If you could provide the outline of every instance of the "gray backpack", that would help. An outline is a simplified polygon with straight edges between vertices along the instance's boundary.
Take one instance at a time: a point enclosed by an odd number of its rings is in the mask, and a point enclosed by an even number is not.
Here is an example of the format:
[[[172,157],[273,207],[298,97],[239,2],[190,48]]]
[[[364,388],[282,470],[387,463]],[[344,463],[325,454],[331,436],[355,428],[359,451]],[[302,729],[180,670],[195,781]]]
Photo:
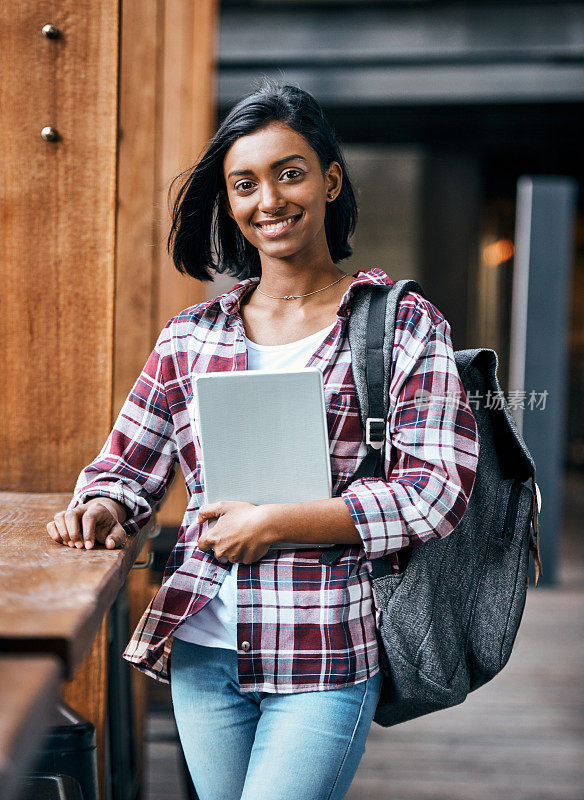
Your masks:
[[[455,351],[456,364],[466,393],[484,397],[488,389],[498,401],[489,408],[482,402],[473,409],[481,441],[477,471],[472,494],[463,518],[451,534],[399,552],[400,573],[393,573],[388,556],[372,560],[373,592],[382,614],[378,631],[380,663],[384,678],[374,721],[386,727],[463,702],[467,695],[494,677],[508,662],[523,613],[529,578],[529,551],[533,555],[537,585],[541,569],[538,533],[538,509],[535,464],[517,428],[497,381],[497,356],[494,350],[484,348]],[[356,296],[348,325],[353,371],[368,451],[354,477],[383,476],[382,450],[389,399],[390,371],[397,307],[406,291],[424,292],[415,281],[399,281],[391,286],[363,287]],[[346,544],[325,550],[319,561],[329,564],[339,561]]]

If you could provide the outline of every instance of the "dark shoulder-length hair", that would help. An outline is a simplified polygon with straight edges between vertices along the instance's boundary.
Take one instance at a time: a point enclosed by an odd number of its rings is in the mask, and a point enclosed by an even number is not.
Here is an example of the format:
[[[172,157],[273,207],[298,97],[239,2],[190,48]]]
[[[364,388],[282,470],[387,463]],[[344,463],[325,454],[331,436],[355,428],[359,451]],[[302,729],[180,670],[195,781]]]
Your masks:
[[[252,133],[275,121],[284,123],[304,137],[316,153],[324,173],[332,161],[337,161],[343,170],[342,188],[335,200],[326,204],[325,221],[326,238],[333,263],[337,263],[353,254],[347,239],[353,234],[357,220],[357,205],[344,157],[332,126],[326,118],[322,108],[312,95],[295,85],[282,83],[264,76],[257,88],[232,108],[209,143],[202,156],[195,165],[174,178],[169,189],[169,201],[172,224],[167,244],[168,251],[178,271],[202,281],[213,281],[209,267],[220,273],[226,272],[239,280],[262,275],[258,250],[244,237],[235,221],[229,215],[222,204],[220,192],[226,192],[223,170],[224,157],[231,146],[238,138]],[[174,183],[184,178],[173,204],[170,199]]]

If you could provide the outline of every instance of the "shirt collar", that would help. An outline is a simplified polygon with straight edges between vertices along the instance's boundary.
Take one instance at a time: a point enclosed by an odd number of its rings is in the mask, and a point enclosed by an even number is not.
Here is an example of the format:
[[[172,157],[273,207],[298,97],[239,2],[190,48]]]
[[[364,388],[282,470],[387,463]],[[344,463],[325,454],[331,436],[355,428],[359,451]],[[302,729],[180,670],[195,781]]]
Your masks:
[[[260,277],[255,276],[241,281],[224,294],[220,295],[209,302],[208,307],[219,306],[224,313],[229,316],[238,312],[243,298],[260,282]],[[342,318],[348,317],[348,311],[355,289],[362,284],[376,285],[389,284],[393,283],[392,279],[382,270],[378,268],[373,268],[368,271],[359,270],[342,298],[336,315]]]

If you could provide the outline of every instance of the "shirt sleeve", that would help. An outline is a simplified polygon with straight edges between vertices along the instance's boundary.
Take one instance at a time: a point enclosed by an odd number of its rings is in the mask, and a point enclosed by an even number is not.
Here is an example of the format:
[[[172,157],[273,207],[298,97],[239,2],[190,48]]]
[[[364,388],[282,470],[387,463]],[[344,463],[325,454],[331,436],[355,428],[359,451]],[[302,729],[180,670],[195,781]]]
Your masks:
[[[374,559],[410,546],[414,547],[432,538],[443,538],[453,531],[464,515],[475,480],[480,441],[477,425],[456,366],[448,321],[430,304],[416,300],[414,314],[401,315],[401,324],[397,324],[394,346],[394,363],[390,388],[390,400],[385,436],[384,478],[361,478],[351,483],[341,494],[362,539],[366,557]]]
[[[150,356],[124,403],[111,432],[98,455],[79,475],[67,510],[71,510],[93,496],[109,497],[121,503],[128,509],[129,516],[122,525],[128,533],[137,533],[150,519],[154,506],[162,500],[174,477],[178,456],[173,420],[168,406],[163,376],[163,350],[169,347],[169,321],[161,332]]]

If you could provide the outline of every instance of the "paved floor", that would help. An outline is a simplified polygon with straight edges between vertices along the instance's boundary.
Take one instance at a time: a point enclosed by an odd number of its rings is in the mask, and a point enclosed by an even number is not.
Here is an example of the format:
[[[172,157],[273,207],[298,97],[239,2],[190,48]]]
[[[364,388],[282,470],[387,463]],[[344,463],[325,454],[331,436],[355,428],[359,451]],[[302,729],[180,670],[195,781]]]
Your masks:
[[[523,618],[510,661],[498,677],[469,696],[462,705],[387,729],[372,725],[365,754],[346,800],[584,800],[584,536],[584,475],[570,475],[564,483],[565,510],[561,546],[558,588],[530,587]],[[178,750],[172,717],[163,709],[148,716],[149,737],[159,740],[148,745],[148,784],[145,800],[179,800],[185,796],[180,777]]]

